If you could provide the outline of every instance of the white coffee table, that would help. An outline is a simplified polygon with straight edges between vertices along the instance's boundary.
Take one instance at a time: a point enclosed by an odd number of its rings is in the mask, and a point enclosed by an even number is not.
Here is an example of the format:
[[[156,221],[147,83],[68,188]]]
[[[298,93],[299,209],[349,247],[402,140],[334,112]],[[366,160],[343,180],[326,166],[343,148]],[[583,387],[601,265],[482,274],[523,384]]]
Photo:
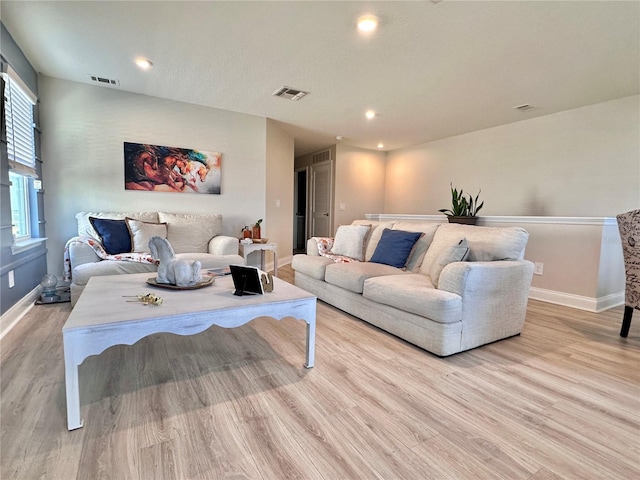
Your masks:
[[[263,295],[243,296],[234,296],[232,278],[228,276],[216,278],[214,285],[195,290],[170,290],[147,285],[145,280],[155,277],[153,273],[91,277],[62,330],[64,347],[68,430],[83,427],[80,408],[78,367],[89,356],[99,354],[111,346],[121,344],[131,345],[151,334],[164,332],[186,335],[197,334],[215,325],[227,328],[239,327],[256,318],[267,316],[279,320],[287,316],[306,321],[306,368],[314,367],[316,311],[316,297],[297,287],[274,277],[274,291]],[[125,297],[150,292],[162,296],[164,302],[159,306],[127,302],[135,299]]]

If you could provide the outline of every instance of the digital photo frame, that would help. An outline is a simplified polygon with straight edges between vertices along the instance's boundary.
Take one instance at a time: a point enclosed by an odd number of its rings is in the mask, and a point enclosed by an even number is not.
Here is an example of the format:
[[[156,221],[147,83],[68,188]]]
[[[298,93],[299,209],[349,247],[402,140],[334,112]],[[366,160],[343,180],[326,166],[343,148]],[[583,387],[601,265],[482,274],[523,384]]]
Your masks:
[[[256,267],[236,265],[230,265],[231,273],[235,289],[234,294],[238,296],[249,295],[264,294],[263,287],[260,277],[260,270]]]

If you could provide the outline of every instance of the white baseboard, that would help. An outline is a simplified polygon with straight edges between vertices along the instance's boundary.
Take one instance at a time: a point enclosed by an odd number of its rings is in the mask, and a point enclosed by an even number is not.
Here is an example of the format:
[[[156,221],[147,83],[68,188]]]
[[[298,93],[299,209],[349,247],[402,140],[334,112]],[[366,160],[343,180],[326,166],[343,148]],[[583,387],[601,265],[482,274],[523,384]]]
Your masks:
[[[624,292],[620,292],[597,298],[582,296],[568,293],[549,290],[533,287],[530,288],[529,298],[546,302],[597,313],[601,312],[620,305],[624,304]]]
[[[24,316],[34,305],[34,303],[40,295],[40,287],[39,285],[35,288],[19,301],[0,317],[0,339],[2,339]]]

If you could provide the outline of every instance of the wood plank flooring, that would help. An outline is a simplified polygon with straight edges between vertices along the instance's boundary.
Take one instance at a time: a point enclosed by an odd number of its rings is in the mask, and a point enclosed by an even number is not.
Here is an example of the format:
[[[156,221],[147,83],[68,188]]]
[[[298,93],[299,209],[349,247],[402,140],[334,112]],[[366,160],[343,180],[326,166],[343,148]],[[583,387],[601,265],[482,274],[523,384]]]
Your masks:
[[[0,479],[323,479],[327,480],[358,479],[640,479],[640,315],[637,311],[628,339],[619,338],[622,307],[597,314],[531,301],[523,335],[446,358],[434,356],[319,301],[315,369],[304,369],[305,322],[260,318],[238,329],[213,328],[192,337],[156,334],[131,346],[117,346],[87,360],[80,366],[81,402],[85,428],[67,432],[61,329],[70,311],[69,304],[36,306],[0,343]],[[278,275],[289,282],[294,278],[290,266],[282,266]]]

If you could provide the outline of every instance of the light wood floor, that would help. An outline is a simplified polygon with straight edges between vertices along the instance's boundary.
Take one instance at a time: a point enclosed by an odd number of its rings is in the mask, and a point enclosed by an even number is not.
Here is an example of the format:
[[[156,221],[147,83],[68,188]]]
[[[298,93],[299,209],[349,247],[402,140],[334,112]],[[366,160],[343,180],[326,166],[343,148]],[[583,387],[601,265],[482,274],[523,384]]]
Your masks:
[[[523,335],[443,359],[421,350],[320,302],[318,308],[316,368],[304,370],[305,323],[293,320],[258,319],[239,329],[226,330],[216,327],[190,338],[158,333],[132,346],[117,346],[87,360],[80,366],[81,402],[85,428],[67,432],[61,329],[70,311],[69,304],[37,306],[1,341],[0,478],[5,479],[331,479],[626,479],[640,477],[640,315],[637,311],[627,340],[618,336],[622,315],[621,307],[598,315],[531,300]],[[290,281],[294,275],[289,267],[282,267],[279,276]]]

